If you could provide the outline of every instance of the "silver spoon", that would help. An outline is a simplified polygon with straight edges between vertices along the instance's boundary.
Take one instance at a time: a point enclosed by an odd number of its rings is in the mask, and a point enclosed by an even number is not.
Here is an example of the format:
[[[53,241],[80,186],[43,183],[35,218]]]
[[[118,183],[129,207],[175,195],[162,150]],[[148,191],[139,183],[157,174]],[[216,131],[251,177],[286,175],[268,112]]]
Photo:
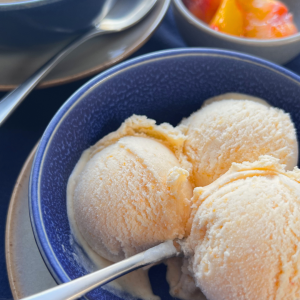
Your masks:
[[[103,269],[66,283],[32,296],[21,299],[22,300],[71,300],[80,297],[95,288],[105,284],[119,277],[139,268],[155,263],[159,262],[164,259],[180,255],[179,245],[175,244],[171,241],[168,241],[143,252]]]
[[[71,52],[86,41],[99,35],[122,31],[136,24],[151,10],[156,2],[156,0],[108,0],[101,14],[95,24],[94,28],[73,41],[65,47],[23,83],[4,97],[0,103],[0,127],[4,122],[17,107],[25,98],[50,71],[65,57]]]

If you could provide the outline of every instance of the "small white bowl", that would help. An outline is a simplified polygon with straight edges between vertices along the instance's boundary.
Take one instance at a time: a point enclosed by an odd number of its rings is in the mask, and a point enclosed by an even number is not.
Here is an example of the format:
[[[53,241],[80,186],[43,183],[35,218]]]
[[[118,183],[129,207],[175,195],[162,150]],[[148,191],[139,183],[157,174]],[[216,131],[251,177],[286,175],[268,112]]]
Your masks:
[[[189,46],[198,47],[207,47],[228,49],[246,53],[258,56],[279,64],[284,64],[296,57],[300,52],[300,33],[285,38],[277,39],[265,40],[242,38],[218,32],[212,29],[206,24],[193,15],[186,7],[181,0],[173,0],[173,10],[178,29],[179,29],[180,33]],[[295,22],[300,32],[300,0],[285,0],[281,2],[286,4],[293,15]]]

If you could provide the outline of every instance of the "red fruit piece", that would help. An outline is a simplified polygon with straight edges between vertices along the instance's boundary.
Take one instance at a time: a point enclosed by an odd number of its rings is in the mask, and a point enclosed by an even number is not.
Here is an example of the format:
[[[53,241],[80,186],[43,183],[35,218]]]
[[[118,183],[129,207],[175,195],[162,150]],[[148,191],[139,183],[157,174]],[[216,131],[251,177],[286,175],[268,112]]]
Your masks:
[[[221,0],[183,0],[183,2],[190,12],[198,18],[203,21],[207,23],[211,23],[210,22],[217,11],[221,2]]]

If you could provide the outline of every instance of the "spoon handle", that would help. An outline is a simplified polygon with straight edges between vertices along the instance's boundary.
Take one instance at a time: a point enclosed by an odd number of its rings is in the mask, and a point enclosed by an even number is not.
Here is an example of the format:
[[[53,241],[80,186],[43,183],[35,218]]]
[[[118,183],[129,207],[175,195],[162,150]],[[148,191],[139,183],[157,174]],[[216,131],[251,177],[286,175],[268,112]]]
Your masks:
[[[76,39],[63,48],[60,52],[55,55],[39,69],[24,82],[19,86],[15,89],[6,95],[0,102],[0,127],[4,122],[17,107],[25,98],[55,66],[65,57],[71,52],[83,43],[94,36],[106,33],[109,31],[102,31],[102,32],[98,29],[92,29],[85,34]]]
[[[164,259],[179,255],[180,253],[174,246],[172,241],[167,241],[146,251],[114,264],[108,267],[61,285],[29,297],[23,298],[23,300],[67,300],[65,299],[71,300],[80,297],[91,290],[97,287],[105,284],[121,276],[141,267],[158,262]]]

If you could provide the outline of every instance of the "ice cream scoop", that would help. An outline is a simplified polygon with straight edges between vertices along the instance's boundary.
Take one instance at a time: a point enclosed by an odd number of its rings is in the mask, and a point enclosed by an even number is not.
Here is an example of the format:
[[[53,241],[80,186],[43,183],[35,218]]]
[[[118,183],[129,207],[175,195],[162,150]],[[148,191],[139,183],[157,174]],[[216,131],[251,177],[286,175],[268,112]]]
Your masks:
[[[290,300],[300,298],[300,279],[299,275],[300,257],[300,171],[296,167],[294,171],[286,172],[278,159],[268,156],[262,156],[258,161],[253,163],[245,162],[241,164],[234,163],[228,172],[209,186],[194,189],[192,216],[190,220],[191,232],[184,245],[185,253],[188,258],[190,272],[194,278],[196,284],[209,300],[254,300],[281,299]]]
[[[184,167],[189,165],[182,156],[181,151],[185,137],[181,132],[168,124],[156,125],[154,121],[145,117],[133,116],[125,121],[119,129],[105,137],[94,146],[84,152],[69,180],[68,187],[68,214],[75,236],[80,235],[97,254],[111,261],[119,261],[168,240],[185,237],[186,225],[190,212],[190,200],[192,196],[192,187],[188,179],[189,173]]]
[[[196,112],[182,122],[186,131],[187,138],[184,147],[184,152],[187,156],[189,161],[193,164],[193,177],[195,186],[204,186],[209,184],[218,178],[228,170],[233,162],[240,163],[247,161],[253,162],[257,160],[260,155],[270,155],[279,159],[281,163],[286,165],[289,170],[293,169],[297,165],[298,157],[298,144],[294,125],[289,115],[280,109],[271,107],[255,101],[241,100],[220,100],[206,105]]]

